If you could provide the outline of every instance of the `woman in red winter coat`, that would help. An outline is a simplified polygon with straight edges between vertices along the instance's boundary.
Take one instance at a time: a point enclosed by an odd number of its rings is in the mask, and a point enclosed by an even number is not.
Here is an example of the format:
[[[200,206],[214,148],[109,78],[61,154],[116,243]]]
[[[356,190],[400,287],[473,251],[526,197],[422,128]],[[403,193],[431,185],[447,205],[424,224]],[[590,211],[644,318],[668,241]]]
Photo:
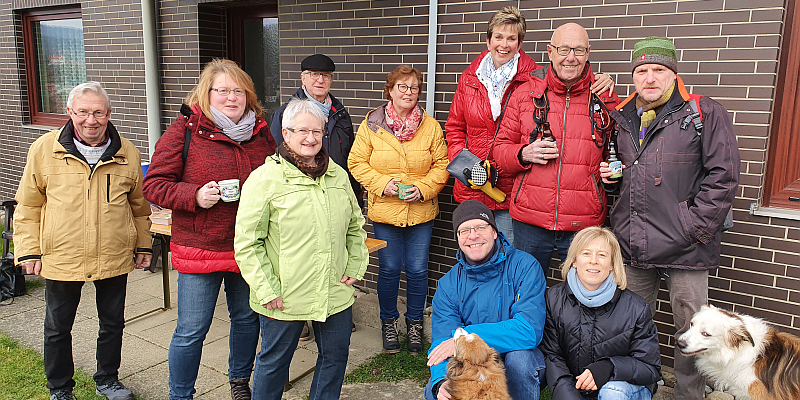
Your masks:
[[[145,197],[154,204],[171,209],[173,213],[172,236],[170,245],[172,266],[178,271],[178,321],[169,349],[169,399],[192,399],[201,357],[202,345],[212,321],[221,285],[224,281],[230,321],[229,352],[229,377],[233,399],[250,399],[250,381],[259,335],[259,319],[249,306],[249,287],[242,277],[234,258],[233,242],[235,217],[238,207],[238,191],[251,172],[264,163],[267,156],[274,154],[276,146],[255,93],[252,79],[231,60],[214,59],[205,66],[197,85],[187,97],[180,114],[157,143],[143,186]]]

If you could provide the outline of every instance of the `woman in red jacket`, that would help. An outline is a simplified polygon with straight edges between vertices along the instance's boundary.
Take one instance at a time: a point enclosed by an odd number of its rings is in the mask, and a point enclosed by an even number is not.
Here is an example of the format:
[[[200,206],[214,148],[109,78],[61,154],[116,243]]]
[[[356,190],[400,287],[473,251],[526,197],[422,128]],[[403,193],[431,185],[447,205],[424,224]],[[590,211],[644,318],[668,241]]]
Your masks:
[[[229,350],[229,377],[233,400],[250,399],[250,381],[259,335],[259,319],[249,306],[249,287],[242,277],[234,258],[233,242],[235,217],[238,207],[238,191],[251,172],[264,163],[267,156],[274,154],[276,146],[255,93],[252,79],[231,60],[214,59],[205,66],[197,85],[187,97],[180,114],[157,143],[143,187],[147,200],[173,211],[172,237],[170,245],[172,266],[178,271],[178,321],[169,349],[169,399],[192,399],[204,340],[210,328],[221,284],[224,280],[230,321]],[[228,181],[221,188],[220,181]]]
[[[482,52],[461,75],[445,126],[448,149],[448,156],[451,162],[462,149],[466,148],[482,160],[488,159],[496,167],[493,150],[497,129],[503,116],[503,109],[507,100],[516,88],[533,77],[533,72],[541,67],[524,52],[520,50],[526,31],[525,19],[516,7],[508,6],[495,13],[489,21],[486,41],[488,49]],[[513,243],[512,221],[509,214],[509,196],[515,177],[500,170],[496,187],[505,193],[508,198],[500,204],[480,190],[469,188],[456,179],[453,193],[456,201],[461,202],[471,199],[479,200],[493,210],[498,230],[504,234],[509,241]]]

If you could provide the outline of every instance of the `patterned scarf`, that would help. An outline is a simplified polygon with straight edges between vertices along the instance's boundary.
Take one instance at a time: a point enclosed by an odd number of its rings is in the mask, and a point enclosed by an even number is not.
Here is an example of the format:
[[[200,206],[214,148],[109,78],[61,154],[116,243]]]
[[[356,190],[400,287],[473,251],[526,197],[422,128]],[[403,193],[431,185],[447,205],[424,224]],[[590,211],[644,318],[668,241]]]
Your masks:
[[[326,95],[325,102],[320,102],[318,101],[308,93],[305,87],[302,88],[307,99],[309,99],[318,106],[322,110],[326,117],[330,117],[329,116],[332,106],[332,102],[330,96]]]
[[[503,95],[516,74],[518,69],[518,61],[521,55],[517,53],[512,60],[496,69],[495,70],[490,51],[484,58],[476,71],[476,75],[487,91],[492,111],[493,119],[497,119],[501,111],[501,104]]]
[[[315,157],[316,166],[312,166],[302,161],[299,155],[288,147],[288,143],[284,141],[278,148],[278,153],[285,159],[298,168],[301,172],[314,179],[318,178],[325,174],[328,168],[329,156],[327,151],[323,145]]]
[[[641,122],[639,136],[639,144],[641,145],[650,124],[656,119],[657,115],[656,109],[665,104],[671,97],[675,88],[675,84],[657,100],[648,104],[640,95],[636,99],[637,113],[641,119]]]
[[[392,101],[390,100],[385,107],[386,120],[386,124],[392,129],[393,133],[398,139],[402,144],[402,142],[411,140],[414,136],[420,124],[422,116],[422,112],[421,108],[417,103],[404,120],[398,115],[393,107]]]
[[[253,136],[256,119],[254,111],[248,111],[242,116],[238,123],[234,123],[230,118],[220,111],[213,107],[209,107],[216,126],[221,129],[226,136],[240,144]]]
[[[609,302],[613,297],[617,287],[614,275],[612,271],[607,278],[597,290],[592,291],[584,287],[577,276],[576,268],[570,268],[567,278],[567,283],[578,301],[587,307],[593,308],[601,306]]]

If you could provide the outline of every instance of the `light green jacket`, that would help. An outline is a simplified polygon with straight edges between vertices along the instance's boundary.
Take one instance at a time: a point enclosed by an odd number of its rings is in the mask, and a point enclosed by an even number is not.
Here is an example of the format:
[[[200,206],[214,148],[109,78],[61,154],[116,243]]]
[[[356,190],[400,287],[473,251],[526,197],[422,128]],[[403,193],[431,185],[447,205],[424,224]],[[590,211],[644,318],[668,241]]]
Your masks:
[[[325,321],[327,317],[350,307],[354,301],[354,288],[340,282],[343,276],[362,279],[368,263],[368,251],[365,244],[366,234],[363,228],[365,221],[351,188],[347,172],[332,161],[323,176],[315,180],[302,173],[298,168],[276,154],[267,158],[265,164],[256,169],[243,185],[236,219],[234,245],[235,257],[243,277],[250,286],[250,305],[253,310],[268,317],[281,320],[308,320]],[[282,298],[284,309],[268,310],[262,306],[278,297]]]

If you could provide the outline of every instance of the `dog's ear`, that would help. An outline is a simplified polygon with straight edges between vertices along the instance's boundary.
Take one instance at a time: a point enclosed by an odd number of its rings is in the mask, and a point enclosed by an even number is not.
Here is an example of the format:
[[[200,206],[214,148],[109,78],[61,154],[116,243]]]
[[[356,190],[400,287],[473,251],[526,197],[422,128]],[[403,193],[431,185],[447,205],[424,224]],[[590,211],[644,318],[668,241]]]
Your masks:
[[[753,337],[747,329],[745,325],[740,323],[728,330],[726,337],[728,343],[731,348],[737,348],[747,341],[751,346],[755,347],[755,343]]]
[[[489,361],[490,353],[491,348],[481,339],[476,337],[476,339],[470,342],[465,342],[465,352],[464,357],[472,363],[476,365],[483,365]]]

